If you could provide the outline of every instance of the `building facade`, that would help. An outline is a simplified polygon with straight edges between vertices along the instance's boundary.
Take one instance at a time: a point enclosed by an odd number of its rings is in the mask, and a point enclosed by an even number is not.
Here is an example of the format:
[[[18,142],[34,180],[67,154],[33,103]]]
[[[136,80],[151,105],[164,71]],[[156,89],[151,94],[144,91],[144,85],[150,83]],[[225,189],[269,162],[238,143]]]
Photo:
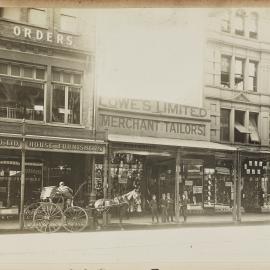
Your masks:
[[[95,38],[94,27],[89,26],[89,35],[82,35],[82,26],[86,27],[85,22],[79,12],[67,9],[17,8],[1,8],[0,13],[0,122],[1,129],[0,136],[0,214],[17,212],[20,200],[21,184],[21,176],[25,171],[25,205],[38,200],[42,186],[58,185],[59,181],[63,181],[76,191],[82,182],[89,181],[88,192],[101,190],[99,180],[91,181],[96,170],[100,173],[100,166],[103,162],[106,146],[104,142],[104,134],[95,132],[94,93],[94,66]],[[25,165],[21,159],[25,153]]]
[[[210,112],[211,124],[211,141],[236,146],[240,152],[239,178],[241,179],[241,197],[242,205],[245,211],[263,210],[269,210],[269,196],[270,190],[268,173],[269,161],[269,129],[270,97],[270,37],[268,29],[270,25],[270,15],[268,9],[218,9],[210,12],[207,33],[205,65],[204,98],[204,107]]]
[[[149,211],[149,202],[154,193],[157,197],[159,202],[163,194],[169,193],[175,204],[175,213],[179,218],[179,194],[185,194],[189,199],[189,211],[193,213],[200,213],[220,211],[232,211],[234,199],[232,188],[234,175],[233,170],[235,148],[210,141],[210,117],[207,109],[160,101],[126,98],[99,97],[97,104],[98,109],[97,118],[97,127],[99,131],[108,130],[108,183],[109,187],[108,196],[112,197],[129,192],[136,187],[141,191],[142,204],[139,210],[145,213]],[[223,180],[224,185],[214,186],[214,175]],[[131,208],[130,211],[136,210]]]

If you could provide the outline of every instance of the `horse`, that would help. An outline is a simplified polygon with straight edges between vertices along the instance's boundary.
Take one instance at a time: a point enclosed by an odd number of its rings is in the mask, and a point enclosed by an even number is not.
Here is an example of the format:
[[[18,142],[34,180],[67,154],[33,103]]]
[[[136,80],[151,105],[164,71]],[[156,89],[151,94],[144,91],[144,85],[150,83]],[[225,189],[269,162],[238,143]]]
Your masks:
[[[112,199],[104,199],[106,198],[99,199],[95,201],[94,206],[95,210],[99,213],[107,212],[113,207],[118,207],[119,211],[119,221],[121,229],[123,229],[122,226],[122,220],[128,209],[132,207],[131,202],[134,202],[136,212],[141,212],[141,203],[140,194],[137,189],[133,189],[133,190],[125,194],[116,196]]]

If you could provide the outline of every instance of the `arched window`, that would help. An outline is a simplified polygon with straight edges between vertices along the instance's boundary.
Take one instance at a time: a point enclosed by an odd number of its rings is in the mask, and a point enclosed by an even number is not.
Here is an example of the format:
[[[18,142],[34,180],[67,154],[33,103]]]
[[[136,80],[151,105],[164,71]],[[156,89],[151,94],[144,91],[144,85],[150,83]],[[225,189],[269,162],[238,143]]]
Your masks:
[[[251,13],[248,19],[248,26],[249,36],[250,38],[254,38],[256,39],[258,35],[258,16],[255,12]]]

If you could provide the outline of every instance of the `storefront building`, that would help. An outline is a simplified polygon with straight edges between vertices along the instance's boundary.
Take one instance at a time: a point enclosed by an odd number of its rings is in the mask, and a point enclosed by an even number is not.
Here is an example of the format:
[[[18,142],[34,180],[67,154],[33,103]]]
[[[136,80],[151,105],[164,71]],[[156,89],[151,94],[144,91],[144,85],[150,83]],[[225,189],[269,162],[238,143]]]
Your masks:
[[[236,147],[239,151],[240,165],[238,169],[241,180],[241,204],[244,212],[259,211],[265,212],[270,210],[270,202],[269,165],[270,157],[269,153],[270,89],[269,79],[270,71],[269,59],[270,53],[268,29],[270,25],[270,16],[265,10],[243,9],[232,8],[210,13],[207,38],[207,52],[205,62],[204,107],[210,111],[211,123],[211,141]]]
[[[235,148],[228,146],[210,142],[210,117],[206,109],[165,102],[124,98],[118,98],[98,97],[98,104],[97,123],[99,131],[107,130],[109,147],[108,154],[108,182],[109,188],[108,195],[112,197],[129,192],[136,187],[140,189],[142,196],[142,211],[147,213],[149,209],[148,202],[155,193],[159,201],[163,193],[169,193],[175,199],[178,194],[187,194],[189,201],[189,210],[194,213],[216,212],[224,211],[231,212],[234,204],[234,176]],[[179,208],[178,200],[175,200],[175,210],[177,216]]]
[[[93,54],[94,34],[89,34],[88,39],[79,32],[83,23],[79,14],[67,9],[15,8],[1,8],[0,15],[0,130],[0,215],[18,214],[23,176],[25,176],[25,206],[39,200],[41,187],[51,185],[58,185],[59,181],[63,181],[76,191],[82,182],[89,181],[88,194],[94,194],[100,189],[99,185],[100,179],[94,179],[96,169],[100,173],[99,164],[103,164],[106,147],[104,134],[93,131],[95,123],[93,82],[94,60]]]

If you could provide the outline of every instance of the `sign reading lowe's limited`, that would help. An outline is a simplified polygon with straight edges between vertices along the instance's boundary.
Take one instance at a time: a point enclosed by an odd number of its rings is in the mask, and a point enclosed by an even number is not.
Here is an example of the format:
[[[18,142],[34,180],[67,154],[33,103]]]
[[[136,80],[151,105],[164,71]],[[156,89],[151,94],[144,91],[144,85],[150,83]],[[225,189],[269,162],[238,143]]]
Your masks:
[[[99,97],[98,124],[100,129],[108,129],[109,133],[116,134],[143,136],[179,138],[184,139],[210,141],[210,119],[207,110],[201,108],[165,102],[124,98],[107,98]]]

